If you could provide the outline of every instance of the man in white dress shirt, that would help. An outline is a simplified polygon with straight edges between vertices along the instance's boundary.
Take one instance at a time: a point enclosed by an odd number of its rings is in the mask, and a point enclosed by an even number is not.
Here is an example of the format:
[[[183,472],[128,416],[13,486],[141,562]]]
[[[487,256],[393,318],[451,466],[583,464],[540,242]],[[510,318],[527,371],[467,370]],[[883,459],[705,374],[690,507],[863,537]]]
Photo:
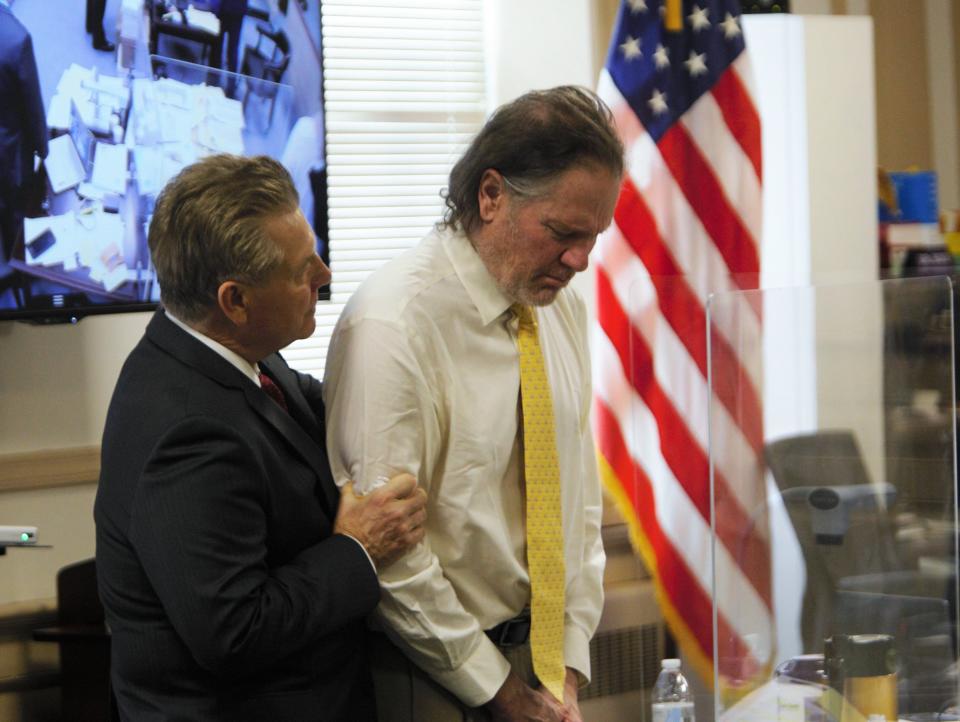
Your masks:
[[[427,538],[404,558],[379,571],[383,595],[375,617],[383,632],[373,659],[380,720],[580,720],[576,689],[590,678],[589,647],[602,607],[601,496],[588,417],[591,395],[585,305],[567,282],[585,268],[597,236],[611,221],[623,169],[622,150],[608,108],[589,91],[569,86],[529,93],[497,110],[450,173],[445,219],[419,245],[373,274],[350,300],[334,333],[326,368],[328,450],[337,483],[353,479],[370,487],[398,472],[413,473],[428,495]],[[524,448],[517,338],[519,304],[533,309],[552,400],[562,516],[564,585],[561,676],[562,700],[549,692],[534,675],[529,643],[531,588],[527,555]]]

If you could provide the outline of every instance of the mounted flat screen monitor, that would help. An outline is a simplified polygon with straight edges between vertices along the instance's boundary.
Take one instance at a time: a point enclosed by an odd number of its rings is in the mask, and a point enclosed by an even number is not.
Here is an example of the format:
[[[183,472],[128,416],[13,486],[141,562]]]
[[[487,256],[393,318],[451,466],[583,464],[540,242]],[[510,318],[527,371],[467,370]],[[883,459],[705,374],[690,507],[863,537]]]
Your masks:
[[[98,37],[97,18],[85,18],[86,0],[16,0],[8,10],[0,4],[0,22],[22,39],[29,33],[36,69],[17,67],[18,87],[0,86],[0,106],[22,108],[14,113],[0,113],[0,163],[5,169],[0,188],[0,320],[75,321],[89,314],[151,310],[160,300],[160,292],[146,241],[157,194],[183,167],[212,153],[274,156],[289,169],[300,196],[301,208],[316,233],[318,254],[329,264],[327,193],[319,1],[248,0],[246,14],[232,19],[221,0],[124,0],[108,3],[102,25],[106,39]],[[0,37],[12,36],[1,26]]]

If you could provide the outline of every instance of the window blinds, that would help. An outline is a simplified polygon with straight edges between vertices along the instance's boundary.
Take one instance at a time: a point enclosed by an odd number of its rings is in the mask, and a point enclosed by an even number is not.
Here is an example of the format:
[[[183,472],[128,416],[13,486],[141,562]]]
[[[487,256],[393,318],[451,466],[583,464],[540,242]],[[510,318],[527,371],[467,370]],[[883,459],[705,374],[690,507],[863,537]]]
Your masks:
[[[389,259],[417,243],[443,213],[439,190],[445,187],[449,171],[485,118],[482,0],[322,0],[322,15],[332,282],[332,300],[317,305],[317,330],[311,338],[294,343],[283,352],[291,366],[322,378],[328,341],[344,304],[363,279]]]

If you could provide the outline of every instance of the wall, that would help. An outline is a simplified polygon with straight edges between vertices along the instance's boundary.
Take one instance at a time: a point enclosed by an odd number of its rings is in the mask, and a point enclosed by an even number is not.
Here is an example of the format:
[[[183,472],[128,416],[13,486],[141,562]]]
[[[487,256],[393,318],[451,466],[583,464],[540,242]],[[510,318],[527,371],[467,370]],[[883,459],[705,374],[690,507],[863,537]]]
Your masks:
[[[795,13],[819,14],[870,15],[874,21],[876,44],[875,64],[877,101],[878,163],[887,170],[902,170],[912,166],[937,170],[940,185],[939,194],[941,208],[960,208],[960,103],[960,6],[947,0],[793,0],[792,8]]]
[[[123,361],[141,335],[150,314],[87,317],[75,326],[33,326],[10,322],[0,323],[0,347],[3,351],[3,371],[0,375],[0,455],[47,449],[98,446],[111,390]],[[39,526],[40,543],[53,545],[51,549],[13,549],[0,558],[3,582],[0,586],[0,603],[55,596],[55,572],[65,564],[94,555],[94,531],[92,512],[95,484],[70,487],[0,493],[0,524],[23,524]]]

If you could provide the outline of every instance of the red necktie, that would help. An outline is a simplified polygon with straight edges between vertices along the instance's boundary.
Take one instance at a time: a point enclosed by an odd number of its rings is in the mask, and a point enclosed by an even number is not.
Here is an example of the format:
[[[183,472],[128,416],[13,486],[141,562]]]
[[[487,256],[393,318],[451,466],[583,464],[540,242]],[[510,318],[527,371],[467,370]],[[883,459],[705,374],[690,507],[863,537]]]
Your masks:
[[[262,372],[259,372],[259,378],[262,390],[288,414],[289,411],[286,400],[282,391],[270,377]]]

